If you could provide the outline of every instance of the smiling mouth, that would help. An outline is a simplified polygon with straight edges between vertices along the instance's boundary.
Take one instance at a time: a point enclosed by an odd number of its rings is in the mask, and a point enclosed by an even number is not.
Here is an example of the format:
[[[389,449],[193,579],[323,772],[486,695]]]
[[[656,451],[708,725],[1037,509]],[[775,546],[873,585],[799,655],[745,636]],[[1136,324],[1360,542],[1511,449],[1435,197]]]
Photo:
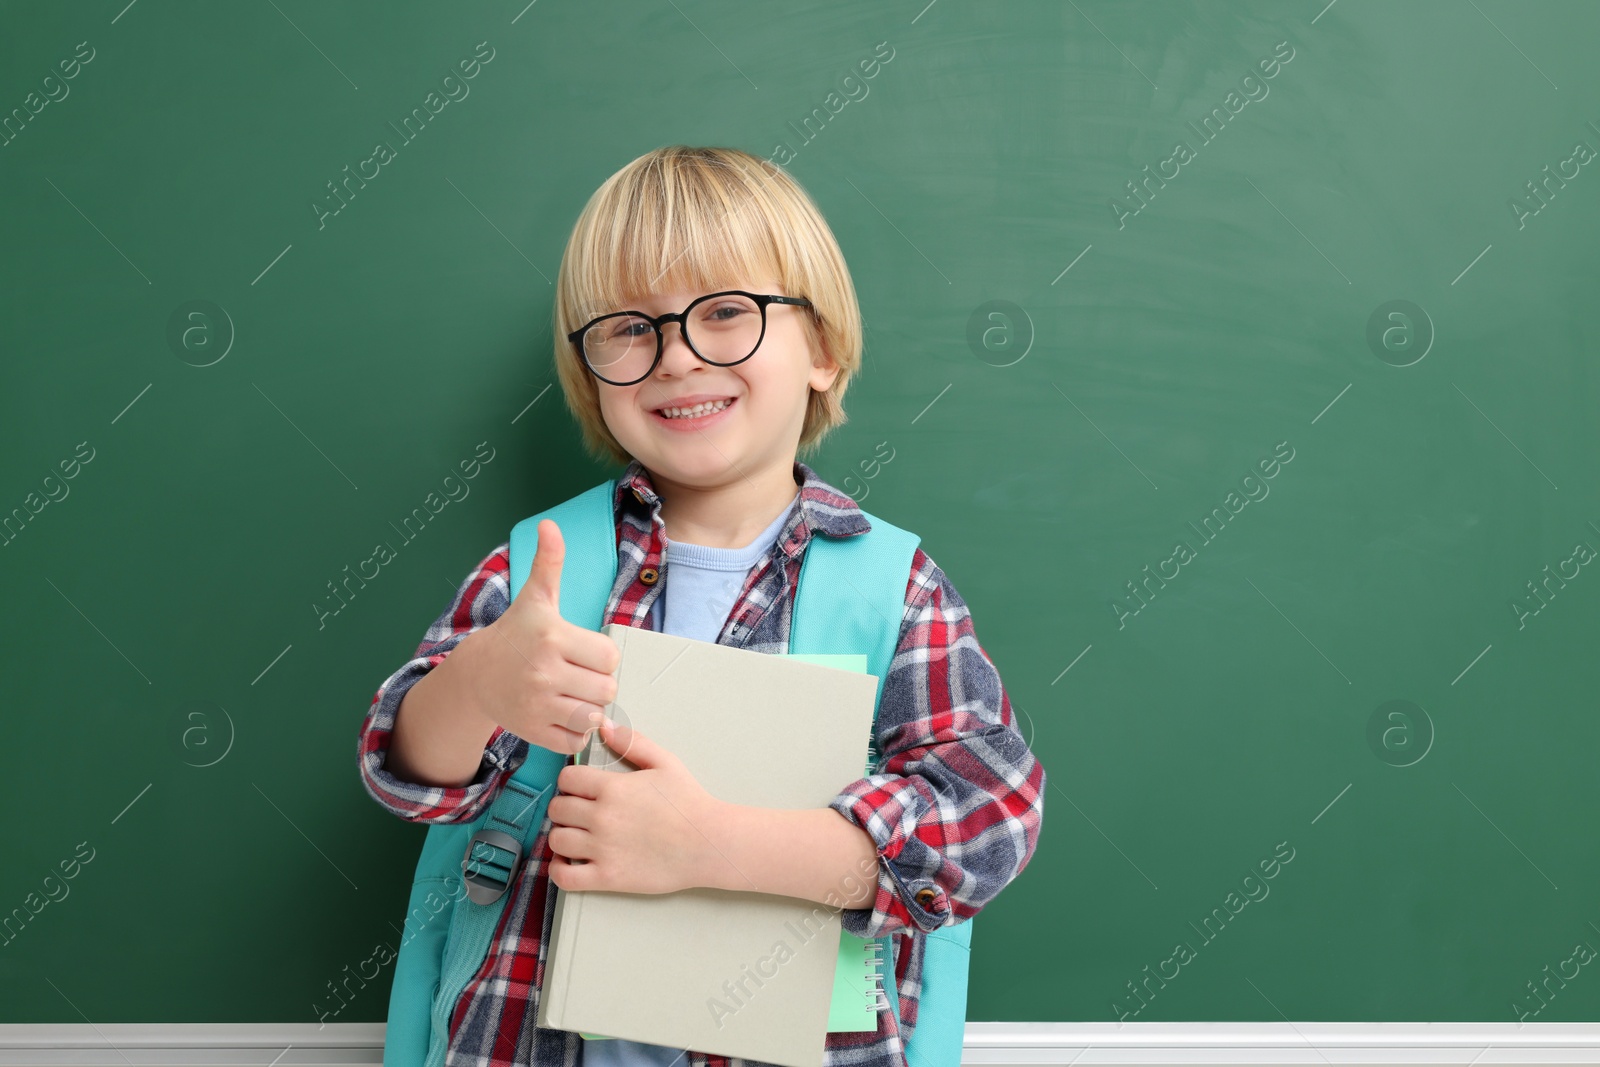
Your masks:
[[[692,422],[718,413],[730,407],[736,402],[736,398],[726,398],[718,401],[702,403],[685,407],[669,406],[654,410],[652,414],[667,421],[678,422]]]

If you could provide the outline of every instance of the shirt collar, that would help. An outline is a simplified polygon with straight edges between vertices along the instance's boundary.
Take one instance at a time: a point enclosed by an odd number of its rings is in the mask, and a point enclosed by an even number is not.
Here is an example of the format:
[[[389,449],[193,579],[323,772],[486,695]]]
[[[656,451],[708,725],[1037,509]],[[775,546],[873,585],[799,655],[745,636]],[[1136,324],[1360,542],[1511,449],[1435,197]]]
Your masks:
[[[813,469],[797,459],[793,468],[796,482],[799,486],[799,521],[789,523],[779,535],[779,544],[787,555],[796,556],[814,531],[835,538],[854,536],[869,531],[872,525],[853,499],[819,477]],[[661,499],[655,489],[649,471],[636,459],[631,461],[617,480],[613,504],[618,514],[632,503],[648,509],[652,522],[659,516]]]

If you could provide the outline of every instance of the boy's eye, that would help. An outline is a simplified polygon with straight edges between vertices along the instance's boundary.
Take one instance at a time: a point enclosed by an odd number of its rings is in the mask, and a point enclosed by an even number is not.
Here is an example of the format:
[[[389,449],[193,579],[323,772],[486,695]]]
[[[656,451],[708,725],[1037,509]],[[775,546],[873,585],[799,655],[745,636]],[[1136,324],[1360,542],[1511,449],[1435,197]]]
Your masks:
[[[728,297],[713,301],[696,309],[694,314],[696,322],[706,327],[726,328],[733,323],[759,322],[759,309],[752,301],[742,297]]]
[[[615,320],[610,336],[616,338],[637,337],[652,329],[651,324],[636,317],[626,317]]]

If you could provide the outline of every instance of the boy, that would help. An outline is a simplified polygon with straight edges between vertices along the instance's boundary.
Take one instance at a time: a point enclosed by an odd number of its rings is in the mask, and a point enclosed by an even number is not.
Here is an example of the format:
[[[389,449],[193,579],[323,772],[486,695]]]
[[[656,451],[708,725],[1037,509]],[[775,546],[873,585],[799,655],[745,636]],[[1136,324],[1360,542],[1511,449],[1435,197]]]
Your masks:
[[[841,396],[861,357],[860,315],[844,258],[817,208],[788,174],[740,150],[669,146],[644,155],[608,179],[588,202],[570,237],[557,281],[556,363],[565,396],[592,453],[626,465],[615,496],[619,568],[603,621],[675,632],[771,654],[785,652],[799,570],[810,537],[850,538],[870,528],[859,507],[795,457],[845,420]],[[701,886],[784,894],[841,907],[844,928],[864,938],[894,934],[902,1020],[881,1007],[877,1033],[829,1033],[826,1063],[899,1067],[915,1024],[924,933],[972,917],[1029,863],[1041,825],[1046,774],[1020,735],[996,669],[978,643],[966,605],[943,573],[919,547],[908,576],[898,648],[885,681],[878,719],[879,772],[845,785],[827,808],[794,812],[725,804],[708,795],[672,754],[643,735],[601,722],[602,738],[641,768],[625,776],[568,763],[540,834],[518,874],[488,958],[453,1008],[447,1065],[565,1067],[629,1064],[742,1067],[730,1058],[618,1040],[586,1042],[577,1034],[534,1026],[556,889],[658,892]],[[379,687],[360,732],[360,769],[367,791],[390,812],[415,823],[472,821],[535,744],[572,754],[614,694],[618,651],[605,636],[561,621],[555,599],[564,547],[556,523],[545,521],[526,588],[509,606],[506,543],[480,562],[408,663]],[[677,593],[667,597],[669,561]]]

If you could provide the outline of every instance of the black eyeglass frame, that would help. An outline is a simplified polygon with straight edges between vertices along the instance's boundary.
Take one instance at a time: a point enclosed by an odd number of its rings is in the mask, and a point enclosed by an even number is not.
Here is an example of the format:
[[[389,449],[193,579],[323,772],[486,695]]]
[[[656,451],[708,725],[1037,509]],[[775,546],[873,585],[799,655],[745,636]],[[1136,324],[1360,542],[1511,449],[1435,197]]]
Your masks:
[[[575,347],[584,366],[600,381],[620,387],[636,384],[649,378],[659,365],[664,349],[664,335],[662,327],[669,322],[677,322],[688,346],[697,358],[713,366],[735,366],[753,357],[764,339],[767,322],[767,305],[774,303],[815,308],[808,298],[769,294],[756,294],[741,290],[725,290],[699,297],[681,312],[652,316],[639,311],[620,311],[597,317],[579,329],[568,334],[568,339]],[[761,333],[750,354],[728,363],[719,363],[708,358],[698,351],[685,327],[687,316],[699,305],[709,300],[728,295],[739,295],[755,300],[762,315]],[[654,328],[656,339],[656,351],[649,369],[638,378],[625,382],[616,382],[602,376],[589,361],[582,345],[582,336],[597,324],[608,318],[630,316],[647,320]]]

